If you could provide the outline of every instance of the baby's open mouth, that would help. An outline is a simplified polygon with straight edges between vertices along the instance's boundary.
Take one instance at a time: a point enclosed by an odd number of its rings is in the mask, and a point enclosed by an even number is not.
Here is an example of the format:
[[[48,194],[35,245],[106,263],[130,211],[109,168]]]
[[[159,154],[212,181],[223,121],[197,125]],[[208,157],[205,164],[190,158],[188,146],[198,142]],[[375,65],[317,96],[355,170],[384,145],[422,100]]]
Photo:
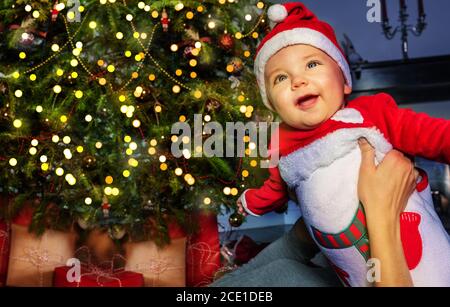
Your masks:
[[[296,102],[296,107],[297,107],[303,110],[309,109],[315,105],[317,101],[319,96],[317,95],[315,95],[309,94],[298,98]]]

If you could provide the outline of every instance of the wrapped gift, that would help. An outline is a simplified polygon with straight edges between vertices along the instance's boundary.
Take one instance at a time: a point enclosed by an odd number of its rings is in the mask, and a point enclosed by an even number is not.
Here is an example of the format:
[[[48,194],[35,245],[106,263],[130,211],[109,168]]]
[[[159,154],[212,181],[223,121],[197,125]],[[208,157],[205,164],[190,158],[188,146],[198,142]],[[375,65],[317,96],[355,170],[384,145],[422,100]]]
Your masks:
[[[67,260],[73,257],[74,253],[76,237],[75,232],[64,232],[52,230],[46,230],[42,236],[38,236],[28,231],[28,227],[16,224],[11,224],[11,244],[9,261],[8,265],[7,286],[52,286],[54,268],[61,266],[66,265]]]
[[[199,226],[199,232],[188,237],[187,248],[187,256],[186,285],[192,287],[197,287],[206,286],[212,282],[215,274],[221,266],[220,255],[220,245],[217,220],[216,214],[211,213],[201,213],[192,217],[196,219]]]
[[[106,270],[98,267],[82,265],[80,268],[79,280],[72,280],[68,278],[68,274],[72,267],[68,266],[63,266],[55,268],[54,275],[54,286],[57,287],[140,287],[144,286],[144,279],[142,274],[123,270]]]
[[[154,241],[134,242],[128,242],[125,244],[126,258],[126,265],[125,269],[143,274],[144,278],[144,283],[146,287],[184,287],[186,283],[186,237],[183,231],[171,224],[169,228],[169,233],[171,240],[170,244],[160,247]]]
[[[257,243],[247,235],[242,235],[238,240],[234,240],[226,242],[221,248],[221,254],[228,263],[230,265],[235,265],[239,266],[244,264],[248,262],[256,256],[260,252],[270,244],[268,243]]]
[[[0,220],[0,287],[5,286],[6,282],[7,271],[9,258],[10,238],[10,225],[4,221]]]

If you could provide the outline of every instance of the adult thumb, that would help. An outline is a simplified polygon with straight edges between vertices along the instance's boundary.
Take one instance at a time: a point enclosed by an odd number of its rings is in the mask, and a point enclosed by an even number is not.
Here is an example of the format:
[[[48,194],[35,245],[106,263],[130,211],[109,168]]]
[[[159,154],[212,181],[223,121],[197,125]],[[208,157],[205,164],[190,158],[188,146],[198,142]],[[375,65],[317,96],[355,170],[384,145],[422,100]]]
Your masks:
[[[357,140],[360,148],[362,157],[361,158],[361,169],[375,169],[375,151],[374,149],[368,141],[364,138],[361,138]]]

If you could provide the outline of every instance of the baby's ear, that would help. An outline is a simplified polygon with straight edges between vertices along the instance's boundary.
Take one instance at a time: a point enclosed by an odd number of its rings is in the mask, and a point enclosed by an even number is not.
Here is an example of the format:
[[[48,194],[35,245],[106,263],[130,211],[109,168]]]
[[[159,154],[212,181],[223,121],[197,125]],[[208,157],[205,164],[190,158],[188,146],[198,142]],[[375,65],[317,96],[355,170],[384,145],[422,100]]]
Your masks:
[[[352,93],[352,89],[349,85],[345,84],[344,87],[344,94],[347,95],[351,94]]]

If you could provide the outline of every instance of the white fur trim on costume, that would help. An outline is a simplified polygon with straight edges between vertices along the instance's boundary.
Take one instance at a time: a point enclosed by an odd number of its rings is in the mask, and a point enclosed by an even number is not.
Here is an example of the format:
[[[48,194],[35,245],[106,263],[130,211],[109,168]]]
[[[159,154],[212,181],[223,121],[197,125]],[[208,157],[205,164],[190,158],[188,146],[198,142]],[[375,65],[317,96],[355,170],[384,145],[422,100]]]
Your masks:
[[[279,163],[280,173],[283,179],[289,187],[294,188],[298,186],[301,181],[307,180],[319,168],[328,166],[336,160],[342,157],[357,147],[359,138],[365,137],[368,141],[376,150],[376,158],[379,163],[382,160],[385,154],[391,150],[392,146],[378,129],[374,128],[346,128],[337,130],[316,141],[309,145],[281,158]]]
[[[275,4],[271,6],[270,6],[268,10],[268,16],[269,20],[275,23],[279,23],[285,20],[285,19],[288,15],[288,13],[284,5],[279,4]]]
[[[255,61],[254,70],[260,90],[263,102],[269,109],[273,111],[273,109],[268,100],[266,93],[264,77],[265,66],[268,60],[276,53],[283,48],[291,45],[302,44],[310,45],[322,50],[335,60],[343,72],[346,82],[349,87],[352,87],[352,80],[349,66],[344,56],[333,42],[320,32],[309,28],[296,28],[284,31],[279,33],[266,42],[259,51]]]
[[[331,119],[335,121],[338,121],[346,123],[360,124],[364,122],[364,118],[358,110],[351,108],[346,108],[337,112]]]
[[[239,199],[241,202],[244,208],[247,213],[253,216],[259,217],[261,215],[258,215],[254,213],[248,208],[245,196],[246,192],[250,190],[248,189],[244,191],[239,198]]]

